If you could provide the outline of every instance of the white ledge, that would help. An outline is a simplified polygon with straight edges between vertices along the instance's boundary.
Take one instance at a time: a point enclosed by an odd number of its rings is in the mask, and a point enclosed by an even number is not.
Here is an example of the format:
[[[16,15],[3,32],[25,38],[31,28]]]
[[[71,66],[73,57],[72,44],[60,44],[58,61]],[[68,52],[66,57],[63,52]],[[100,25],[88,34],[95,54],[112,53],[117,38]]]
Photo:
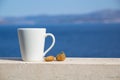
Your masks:
[[[39,62],[25,62],[20,59],[20,58],[0,58],[0,80],[120,80],[120,58],[68,58],[64,61],[59,61],[47,62],[43,61]]]
[[[33,62],[35,61],[31,62],[26,62],[21,60],[21,58],[11,57],[12,58],[10,58],[4,57],[0,58],[0,64],[6,63],[4,64],[8,63],[13,64],[98,64],[109,65],[107,64],[114,65],[112,64],[116,65],[114,64],[119,65],[120,65],[120,58],[68,58],[64,61],[54,61],[50,62],[42,61]]]

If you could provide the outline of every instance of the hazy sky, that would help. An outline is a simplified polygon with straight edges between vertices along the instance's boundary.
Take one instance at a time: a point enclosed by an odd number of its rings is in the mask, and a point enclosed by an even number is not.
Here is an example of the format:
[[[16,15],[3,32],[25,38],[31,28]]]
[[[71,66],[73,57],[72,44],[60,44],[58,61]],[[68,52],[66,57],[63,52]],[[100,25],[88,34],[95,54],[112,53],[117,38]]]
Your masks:
[[[0,0],[0,15],[1,17],[14,16],[27,16],[31,15],[48,14],[52,15],[63,14],[81,14],[91,12],[98,10],[109,9],[120,9],[120,0]]]

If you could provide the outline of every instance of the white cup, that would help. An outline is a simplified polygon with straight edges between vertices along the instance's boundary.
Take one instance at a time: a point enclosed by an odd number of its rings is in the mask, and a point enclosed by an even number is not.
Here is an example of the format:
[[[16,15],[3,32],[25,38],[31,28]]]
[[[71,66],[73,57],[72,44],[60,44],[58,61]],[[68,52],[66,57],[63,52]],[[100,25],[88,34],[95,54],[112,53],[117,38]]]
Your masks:
[[[55,43],[55,38],[53,34],[51,33],[46,33],[46,28],[18,28],[18,35],[20,48],[22,59],[22,60],[27,61],[43,61],[44,57],[47,52],[51,50]],[[45,40],[45,39],[47,36],[51,36],[53,41],[50,47],[44,52]]]

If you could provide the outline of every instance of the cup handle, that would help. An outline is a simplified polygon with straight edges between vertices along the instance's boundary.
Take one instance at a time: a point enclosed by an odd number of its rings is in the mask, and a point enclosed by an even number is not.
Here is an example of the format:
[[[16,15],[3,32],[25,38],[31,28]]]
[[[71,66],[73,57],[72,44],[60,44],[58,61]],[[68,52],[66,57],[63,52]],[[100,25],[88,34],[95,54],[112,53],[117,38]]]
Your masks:
[[[46,33],[45,37],[51,36],[52,38],[52,43],[50,47],[44,52],[44,57],[45,55],[45,54],[51,50],[55,43],[55,38],[53,34],[51,33]]]

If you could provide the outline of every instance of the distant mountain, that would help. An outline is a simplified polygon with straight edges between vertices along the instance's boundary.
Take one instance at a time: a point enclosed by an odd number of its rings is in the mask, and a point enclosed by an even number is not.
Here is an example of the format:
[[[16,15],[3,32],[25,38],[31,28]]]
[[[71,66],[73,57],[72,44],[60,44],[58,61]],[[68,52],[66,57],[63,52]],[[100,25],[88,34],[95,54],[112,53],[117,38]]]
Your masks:
[[[71,23],[75,24],[84,23],[120,23],[120,10],[100,10],[102,11],[97,11],[92,13],[86,14],[69,15],[53,15],[55,16],[49,15],[42,15],[34,16],[18,17],[14,17],[0,18],[0,24],[62,24]]]

